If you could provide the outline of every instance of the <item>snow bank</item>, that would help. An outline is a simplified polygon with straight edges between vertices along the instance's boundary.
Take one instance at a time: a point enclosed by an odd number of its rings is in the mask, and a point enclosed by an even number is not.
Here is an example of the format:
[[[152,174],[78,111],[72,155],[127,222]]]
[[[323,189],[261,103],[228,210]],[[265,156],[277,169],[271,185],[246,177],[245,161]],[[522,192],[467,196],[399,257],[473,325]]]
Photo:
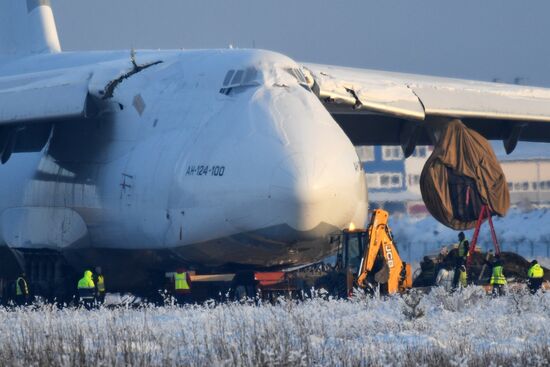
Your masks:
[[[536,258],[545,262],[550,258],[550,210],[542,209],[526,212],[515,209],[502,218],[494,218],[494,224],[502,251],[513,251],[529,259]],[[442,246],[458,243],[457,236],[458,232],[444,226],[431,217],[427,217],[423,219],[418,219],[406,216],[395,216],[390,219],[390,225],[402,255],[406,261],[419,261],[426,253],[438,253]],[[484,224],[481,229],[478,244],[485,250],[492,249],[493,247],[488,224]],[[468,240],[472,238],[474,230],[465,231]]]
[[[420,365],[435,366],[462,365],[466,366],[515,365],[544,366],[550,362],[550,294],[526,295],[512,295],[492,300],[480,288],[470,287],[459,293],[448,295],[439,288],[425,296],[414,294],[383,299],[358,296],[351,301],[327,300],[317,297],[301,303],[282,301],[277,305],[232,304],[177,307],[144,307],[140,309],[103,309],[88,311],[77,309],[59,309],[49,306],[14,311],[0,309],[0,364],[27,366],[59,365],[63,366],[108,365],[167,366],[182,365],[213,366],[231,365],[248,366],[268,365],[341,366],[393,365],[400,366]]]

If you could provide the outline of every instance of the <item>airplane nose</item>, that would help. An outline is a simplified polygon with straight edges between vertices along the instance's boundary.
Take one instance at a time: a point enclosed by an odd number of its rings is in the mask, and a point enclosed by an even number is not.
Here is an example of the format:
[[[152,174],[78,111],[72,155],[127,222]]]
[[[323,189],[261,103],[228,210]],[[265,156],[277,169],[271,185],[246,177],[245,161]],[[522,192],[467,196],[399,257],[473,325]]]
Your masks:
[[[269,192],[272,210],[277,213],[284,213],[286,224],[299,231],[306,231],[311,230],[323,223],[341,228],[347,226],[353,220],[362,221],[360,213],[363,209],[366,213],[365,187],[363,177],[354,161],[347,155],[337,151],[331,154],[320,154],[310,151],[289,154],[278,166],[274,171]],[[360,226],[364,223],[355,222]]]
[[[292,88],[273,87],[261,89],[255,94],[250,109],[250,141],[254,147],[255,157],[254,161],[264,165],[264,174],[251,180],[261,187],[267,183],[267,200],[261,202],[266,211],[257,210],[256,222],[261,222],[265,227],[284,224],[295,230],[306,232],[313,230],[317,235],[329,228],[332,230],[346,228],[352,221],[357,227],[365,224],[367,211],[366,188],[364,173],[361,169],[355,149],[348,138],[314,94],[304,91],[302,87]]]

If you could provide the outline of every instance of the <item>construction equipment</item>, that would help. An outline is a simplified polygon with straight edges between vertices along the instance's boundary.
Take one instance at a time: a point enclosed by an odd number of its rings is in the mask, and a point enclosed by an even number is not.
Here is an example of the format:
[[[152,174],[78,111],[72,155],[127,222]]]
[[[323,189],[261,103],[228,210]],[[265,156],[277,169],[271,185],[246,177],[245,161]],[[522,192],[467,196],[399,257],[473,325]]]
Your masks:
[[[390,294],[404,291],[412,286],[412,275],[411,266],[402,261],[400,257],[388,224],[388,212],[378,209],[372,212],[370,223],[367,229],[348,228],[332,236],[331,243],[338,242],[338,248],[334,267],[319,263],[304,268],[265,272],[257,271],[253,273],[255,291],[252,295],[261,294],[264,299],[271,299],[280,294],[298,294],[312,288],[319,289],[324,289],[334,296],[344,298],[350,296],[356,287],[372,293],[378,286],[381,294]],[[241,289],[250,287],[251,282],[246,282],[246,287],[235,282],[232,287]]]
[[[389,293],[393,293],[405,290],[412,287],[412,275],[411,266],[401,260],[390,229],[388,225],[388,212],[378,209],[373,212],[370,224],[367,230],[367,234],[366,238],[368,242],[364,247],[363,256],[361,260],[356,283],[359,287],[364,289],[373,284],[380,284],[385,292]]]

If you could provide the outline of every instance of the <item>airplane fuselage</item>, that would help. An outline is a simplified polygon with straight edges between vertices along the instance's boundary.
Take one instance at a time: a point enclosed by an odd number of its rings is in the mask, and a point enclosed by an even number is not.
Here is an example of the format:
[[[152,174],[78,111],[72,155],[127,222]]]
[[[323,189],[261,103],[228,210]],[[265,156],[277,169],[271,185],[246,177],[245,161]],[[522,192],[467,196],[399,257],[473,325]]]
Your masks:
[[[367,208],[364,175],[352,144],[301,77],[298,66],[290,59],[279,54],[256,50],[209,50],[137,53],[136,65],[148,63],[147,67],[113,82],[131,67],[129,53],[70,53],[36,56],[0,67],[0,75],[29,74],[40,72],[90,73],[90,91],[97,114],[86,119],[54,121],[48,141],[40,152],[14,154],[0,169],[0,240],[10,248],[24,251],[50,249],[65,253],[76,267],[102,266],[109,273],[125,267],[164,268],[182,263],[197,267],[247,266],[259,268],[306,263],[321,258],[333,250],[328,235],[353,223],[361,227],[366,222]]]

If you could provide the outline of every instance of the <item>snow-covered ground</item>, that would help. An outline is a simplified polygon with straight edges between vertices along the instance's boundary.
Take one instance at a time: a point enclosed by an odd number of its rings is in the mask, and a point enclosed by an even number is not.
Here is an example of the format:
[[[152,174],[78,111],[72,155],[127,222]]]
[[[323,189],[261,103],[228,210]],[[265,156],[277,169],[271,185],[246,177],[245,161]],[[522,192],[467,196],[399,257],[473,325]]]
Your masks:
[[[118,365],[155,366],[234,366],[285,366],[289,365],[320,366],[420,365],[431,366],[489,366],[508,365],[547,366],[550,362],[550,293],[535,295],[512,295],[492,300],[480,288],[471,287],[450,296],[438,288],[426,296],[411,295],[391,297],[387,299],[359,296],[350,301],[326,300],[319,297],[300,303],[283,301],[275,305],[261,305],[233,303],[217,305],[131,309],[120,308],[112,310],[104,309],[89,311],[68,308],[59,310],[51,306],[13,311],[0,308],[0,365],[37,366],[114,366]]]
[[[550,265],[550,215],[550,209],[540,209],[525,213],[513,208],[504,218],[494,217],[494,224],[502,251],[512,251],[518,253],[528,259],[536,258],[545,264]],[[420,260],[426,254],[439,252],[442,246],[451,245],[458,242],[457,237],[458,231],[447,228],[429,216],[421,220],[406,216],[393,216],[390,220],[390,224],[401,254],[406,261],[414,262]],[[493,247],[488,224],[484,224],[481,229],[480,236],[477,246],[487,250]],[[473,235],[473,230],[465,231],[467,239],[471,239]]]

